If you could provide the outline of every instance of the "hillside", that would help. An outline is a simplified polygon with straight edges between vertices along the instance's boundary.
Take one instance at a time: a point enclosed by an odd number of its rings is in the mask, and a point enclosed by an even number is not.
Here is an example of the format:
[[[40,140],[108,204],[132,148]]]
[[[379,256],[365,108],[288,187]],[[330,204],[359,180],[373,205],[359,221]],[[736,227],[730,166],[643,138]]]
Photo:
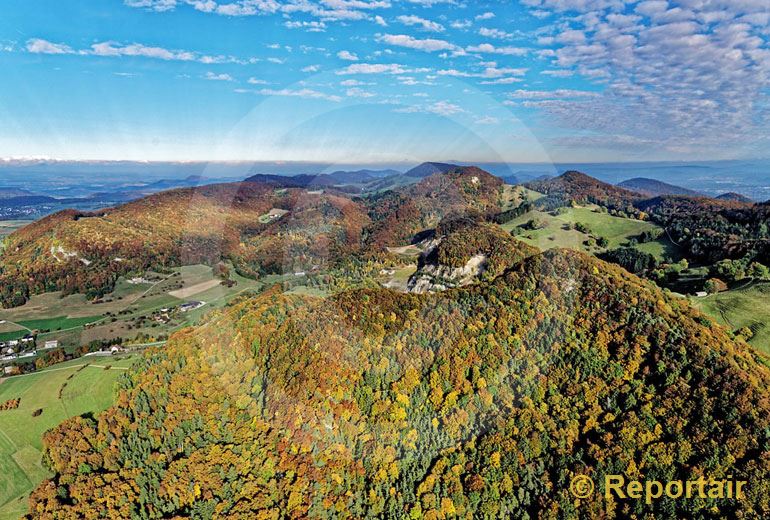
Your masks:
[[[568,171],[558,177],[535,181],[525,184],[527,188],[548,195],[545,199],[537,202],[541,206],[549,205],[556,207],[563,205],[568,205],[572,201],[580,203],[591,203],[600,205],[608,208],[626,211],[633,208],[633,204],[644,197],[634,192],[601,181],[577,171]]]
[[[443,173],[431,175],[417,183],[386,192],[371,199],[369,203],[371,207],[370,216],[373,222],[367,242],[370,247],[376,250],[388,245],[402,245],[409,242],[414,235],[423,231],[434,228],[443,218],[450,216],[477,216],[488,219],[503,210],[503,182],[498,178],[476,167],[458,167]]]
[[[770,264],[770,206],[740,202],[732,200],[667,196],[654,198],[636,203],[639,209],[649,214],[651,219],[664,226],[674,240],[685,248],[690,256],[703,262],[712,263],[725,258],[740,258],[748,255],[765,264]]]
[[[417,270],[407,283],[409,292],[420,293],[440,291],[481,281],[489,281],[500,275],[507,267],[515,264],[527,257],[537,254],[539,250],[515,239],[508,233],[498,226],[485,223],[473,218],[460,218],[443,220],[435,229],[435,235],[430,247],[420,256]]]
[[[651,197],[665,195],[676,195],[691,196],[695,197],[699,196],[703,196],[701,193],[657,180],[646,178],[633,178],[621,182],[616,186],[644,195]]]
[[[272,182],[249,182],[222,184],[168,191],[100,212],[88,213],[69,210],[46,217],[9,236],[0,255],[0,305],[20,306],[33,294],[60,290],[67,294],[78,292],[97,297],[109,292],[120,275],[172,267],[230,260],[240,274],[253,277],[268,273],[303,272],[328,268],[357,256],[377,256],[388,246],[404,245],[417,233],[433,227],[447,215],[472,213],[488,216],[500,212],[503,182],[483,170],[469,167],[427,177],[417,183],[364,199],[333,191],[316,192],[297,187],[279,188]]]
[[[443,518],[455,516],[469,518],[760,518],[770,516],[770,371],[747,345],[733,341],[684,302],[617,268],[579,253],[561,250],[531,256],[489,284],[432,295],[404,295],[381,289],[342,293],[330,301],[272,293],[246,300],[215,317],[208,325],[176,334],[164,350],[154,350],[121,381],[116,405],[97,417],[74,418],[45,435],[46,454],[56,475],[32,493],[30,518],[84,517],[97,510],[106,517],[326,518]],[[601,483],[605,474],[661,480],[734,477],[751,483],[745,500],[577,500],[569,493],[570,480],[580,473]]]
[[[719,200],[725,200],[738,202],[749,203],[753,203],[752,199],[749,198],[741,194],[733,192],[728,192],[715,197]]]
[[[370,223],[364,207],[348,198],[331,194],[312,194],[300,189],[276,190],[269,186],[252,183],[234,183],[168,191],[98,213],[84,213],[68,210],[42,219],[9,236],[0,260],[0,302],[6,306],[20,305],[32,294],[60,290],[66,294],[80,292],[94,298],[110,291],[119,275],[174,266],[216,262],[224,258],[232,261],[240,273],[250,274],[291,271],[332,262],[359,249],[362,229]]]

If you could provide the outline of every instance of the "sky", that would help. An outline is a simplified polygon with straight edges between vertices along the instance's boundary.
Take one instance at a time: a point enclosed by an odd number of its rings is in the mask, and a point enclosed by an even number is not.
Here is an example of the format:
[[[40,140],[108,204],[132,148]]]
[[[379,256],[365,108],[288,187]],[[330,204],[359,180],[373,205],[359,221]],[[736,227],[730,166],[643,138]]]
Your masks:
[[[209,161],[311,161],[368,164],[438,160],[523,163],[732,159],[770,157],[770,2],[766,0],[512,0],[500,2],[441,0],[4,0],[0,9],[0,159],[39,158],[70,160]]]

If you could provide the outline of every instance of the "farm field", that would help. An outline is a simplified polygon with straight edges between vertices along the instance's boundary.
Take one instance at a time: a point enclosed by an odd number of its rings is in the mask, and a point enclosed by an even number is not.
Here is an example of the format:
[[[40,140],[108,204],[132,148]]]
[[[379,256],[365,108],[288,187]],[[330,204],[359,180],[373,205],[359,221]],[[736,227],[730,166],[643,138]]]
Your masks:
[[[42,331],[38,336],[39,341],[58,339],[62,346],[75,347],[95,341],[119,337],[131,339],[141,335],[156,337],[193,323],[202,315],[212,309],[221,307],[234,296],[248,290],[256,290],[264,286],[264,282],[247,279],[232,273],[230,278],[237,283],[232,287],[223,286],[220,279],[215,276],[211,267],[202,264],[174,269],[167,273],[149,272],[140,277],[119,280],[114,291],[97,301],[89,301],[83,294],[64,296],[59,292],[33,296],[24,306],[12,309],[0,309],[0,321],[7,322],[0,325],[0,341],[19,338],[32,330]],[[192,299],[205,302],[204,306],[191,312],[179,314],[177,319],[164,324],[148,321],[149,316],[161,309],[176,307]]]
[[[752,282],[746,285],[721,293],[702,298],[692,298],[693,304],[698,308],[732,330],[749,327],[755,336],[748,342],[758,349],[770,355],[770,282]]]
[[[510,231],[534,219],[543,223],[544,227],[540,229],[523,231],[516,237],[543,250],[558,248],[569,248],[594,253],[602,250],[597,247],[589,247],[583,243],[588,239],[588,235],[566,226],[580,223],[588,226],[594,236],[607,238],[610,249],[622,246],[630,239],[646,231],[662,229],[653,223],[619,217],[597,211],[595,206],[565,208],[562,214],[554,215],[550,213],[536,210],[531,211],[503,225],[504,230]],[[678,258],[677,247],[665,238],[656,241],[637,245],[638,249],[652,254],[660,260],[666,256]]]
[[[132,356],[123,356],[119,358],[76,359],[39,372],[3,379],[0,383],[0,404],[12,399],[21,398],[18,409],[0,411],[0,519],[17,518],[27,511],[27,494],[49,474],[41,462],[43,433],[68,418],[87,413],[96,413],[110,406],[113,401],[113,390],[115,381],[132,363]],[[43,410],[37,417],[32,415],[36,410]]]

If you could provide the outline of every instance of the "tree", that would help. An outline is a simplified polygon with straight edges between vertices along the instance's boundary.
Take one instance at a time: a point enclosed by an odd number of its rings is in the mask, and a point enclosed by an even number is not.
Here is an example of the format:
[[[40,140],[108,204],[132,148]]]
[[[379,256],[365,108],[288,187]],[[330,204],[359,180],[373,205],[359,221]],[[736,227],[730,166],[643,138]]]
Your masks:
[[[770,280],[770,268],[758,262],[753,262],[749,267],[747,271],[747,276],[756,280]]]
[[[711,278],[707,280],[704,286],[704,290],[710,294],[715,294],[721,292],[727,291],[728,287],[725,282],[717,278]]]

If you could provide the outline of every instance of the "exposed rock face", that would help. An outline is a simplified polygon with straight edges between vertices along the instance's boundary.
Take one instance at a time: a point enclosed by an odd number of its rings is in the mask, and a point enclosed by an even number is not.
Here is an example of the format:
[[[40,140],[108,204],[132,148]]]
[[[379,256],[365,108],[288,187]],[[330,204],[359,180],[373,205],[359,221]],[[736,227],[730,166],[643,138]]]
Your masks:
[[[474,256],[462,267],[456,268],[438,264],[423,264],[408,282],[408,292],[420,294],[443,291],[452,288],[465,286],[471,284],[485,271],[487,263],[487,255],[479,254]]]

